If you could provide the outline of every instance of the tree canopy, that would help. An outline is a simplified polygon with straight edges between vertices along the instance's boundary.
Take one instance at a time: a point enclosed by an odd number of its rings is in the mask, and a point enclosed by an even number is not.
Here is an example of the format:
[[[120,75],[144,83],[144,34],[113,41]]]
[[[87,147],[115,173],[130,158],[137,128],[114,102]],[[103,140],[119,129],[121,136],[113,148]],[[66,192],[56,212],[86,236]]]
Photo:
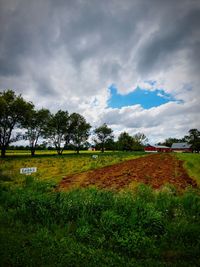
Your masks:
[[[118,149],[121,150],[127,151],[131,151],[136,150],[134,151],[142,150],[145,143],[148,139],[146,137],[143,133],[136,133],[135,135],[131,136],[126,132],[123,132],[119,135],[118,140]]]
[[[198,152],[199,154],[200,150],[200,131],[196,129],[190,129],[189,131],[189,135],[187,136],[185,136],[185,138],[187,141],[191,146],[193,152]]]
[[[49,120],[50,114],[49,110],[45,109],[41,109],[37,111],[32,109],[28,114],[28,115],[24,123],[23,124],[24,128],[26,128],[26,131],[23,138],[29,141],[29,146],[31,151],[31,155],[34,156],[36,147],[37,146],[39,137],[41,137],[45,135],[45,131]]]
[[[15,135],[14,136],[13,131],[15,127],[20,128],[21,128],[29,113],[33,108],[33,104],[24,100],[21,95],[17,96],[12,90],[5,90],[7,91],[0,92],[0,141],[1,157],[5,157],[6,153],[6,150],[11,142],[17,141],[19,137],[19,135]]]
[[[133,139],[127,132],[123,132],[119,135],[118,140],[118,149],[121,150],[125,151],[129,151],[133,150]]]
[[[109,140],[110,140],[114,139],[113,132],[113,130],[112,129],[108,127],[106,123],[104,123],[104,124],[94,130],[94,132],[96,136],[95,140],[94,138],[95,143],[100,145],[102,153],[103,151],[104,153],[105,147],[105,143]]]
[[[65,138],[67,134],[69,126],[69,116],[68,111],[64,111],[60,110],[56,113],[50,115],[49,119],[44,131],[44,135],[49,141],[51,143],[54,145],[58,154],[58,155],[62,155],[62,153],[64,149],[66,141],[66,138]]]
[[[87,140],[89,136],[89,133],[91,126],[90,124],[86,122],[85,118],[81,115],[77,113],[72,113],[69,118],[69,132],[71,136],[71,140],[76,149],[77,153],[79,153],[80,148]],[[70,137],[67,138],[70,139]]]

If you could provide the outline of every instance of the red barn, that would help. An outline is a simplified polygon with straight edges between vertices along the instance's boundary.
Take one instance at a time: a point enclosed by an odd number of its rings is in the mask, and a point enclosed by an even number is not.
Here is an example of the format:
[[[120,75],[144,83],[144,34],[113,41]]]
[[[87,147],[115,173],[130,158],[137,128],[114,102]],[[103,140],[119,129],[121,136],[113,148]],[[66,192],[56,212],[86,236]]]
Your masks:
[[[172,147],[172,151],[175,152],[180,152],[178,153],[185,152],[192,152],[191,145],[185,142],[181,143],[173,143],[171,149]]]
[[[145,152],[150,152],[148,153],[155,152],[171,152],[171,148],[167,147],[168,146],[154,145],[147,145],[144,149]]]

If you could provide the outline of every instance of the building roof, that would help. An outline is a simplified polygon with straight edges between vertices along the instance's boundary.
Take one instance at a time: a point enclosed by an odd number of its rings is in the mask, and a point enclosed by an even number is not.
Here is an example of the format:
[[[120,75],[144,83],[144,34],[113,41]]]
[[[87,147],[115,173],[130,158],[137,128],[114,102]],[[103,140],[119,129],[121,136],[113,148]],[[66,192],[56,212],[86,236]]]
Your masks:
[[[181,142],[183,143],[173,143],[171,148],[174,149],[187,149],[191,147],[191,145],[185,142]]]

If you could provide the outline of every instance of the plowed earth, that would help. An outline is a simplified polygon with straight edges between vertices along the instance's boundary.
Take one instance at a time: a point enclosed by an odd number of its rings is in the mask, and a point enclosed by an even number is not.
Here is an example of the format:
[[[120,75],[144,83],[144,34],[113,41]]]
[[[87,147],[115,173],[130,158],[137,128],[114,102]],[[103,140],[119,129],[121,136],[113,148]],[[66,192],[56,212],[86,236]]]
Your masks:
[[[100,188],[105,188],[119,190],[129,186],[133,183],[142,183],[150,185],[154,188],[159,188],[167,183],[175,185],[179,189],[184,189],[188,186],[196,187],[197,185],[195,181],[191,179],[183,167],[183,162],[179,160],[174,156],[170,154],[166,154],[158,154],[150,155],[143,157],[131,160],[125,161],[121,163],[82,173],[78,174],[71,175],[66,177],[60,182],[59,187],[61,189],[69,189],[73,187],[87,187],[93,185]]]

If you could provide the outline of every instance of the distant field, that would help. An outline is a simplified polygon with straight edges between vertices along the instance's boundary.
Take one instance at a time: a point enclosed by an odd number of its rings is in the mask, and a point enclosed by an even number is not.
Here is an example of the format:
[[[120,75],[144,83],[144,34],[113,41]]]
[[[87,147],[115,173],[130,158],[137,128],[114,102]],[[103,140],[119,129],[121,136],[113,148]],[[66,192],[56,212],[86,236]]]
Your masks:
[[[24,155],[31,156],[31,154],[30,150],[7,150],[6,153],[7,156],[20,156]],[[36,150],[35,154],[36,156],[41,155],[57,155],[57,154],[56,150]],[[76,151],[72,150],[64,150],[63,153],[63,155],[70,154],[77,154]],[[88,154],[92,153],[91,151],[85,150],[84,151],[80,151],[80,154]],[[95,153],[100,153],[100,151],[95,151],[97,152],[93,152]]]
[[[49,180],[53,181],[58,182],[65,176],[70,174],[79,173],[85,171],[102,167],[113,164],[118,163],[124,160],[136,158],[146,154],[143,152],[107,152],[103,153],[83,151],[78,155],[72,151],[67,151],[61,156],[57,156],[54,151],[47,151],[53,154],[50,154],[45,151],[37,151],[36,156],[32,158],[26,151],[16,151],[12,151],[12,155],[4,159],[0,159],[0,175],[1,179],[8,183],[21,183],[24,179],[25,175],[20,174],[20,168],[31,167],[37,167],[37,173],[31,175],[33,178],[41,180]],[[92,155],[95,155],[98,154],[98,158],[93,160]]]

